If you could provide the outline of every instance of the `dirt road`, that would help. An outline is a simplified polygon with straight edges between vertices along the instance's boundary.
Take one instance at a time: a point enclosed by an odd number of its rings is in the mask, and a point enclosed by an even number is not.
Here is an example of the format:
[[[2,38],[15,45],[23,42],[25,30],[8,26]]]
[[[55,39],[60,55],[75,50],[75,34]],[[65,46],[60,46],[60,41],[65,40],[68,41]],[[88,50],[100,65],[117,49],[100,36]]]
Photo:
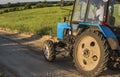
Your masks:
[[[1,37],[2,36],[0,33],[0,64],[6,65],[5,66],[13,71],[18,75],[16,76],[23,77],[81,77],[75,69],[72,62],[71,58],[66,58],[58,59],[54,62],[52,63],[46,62],[43,57],[41,52],[39,52],[33,51],[29,49],[25,46],[23,46],[15,42],[5,38]],[[99,76],[103,77],[120,77],[120,72],[117,72],[108,70],[106,71]]]

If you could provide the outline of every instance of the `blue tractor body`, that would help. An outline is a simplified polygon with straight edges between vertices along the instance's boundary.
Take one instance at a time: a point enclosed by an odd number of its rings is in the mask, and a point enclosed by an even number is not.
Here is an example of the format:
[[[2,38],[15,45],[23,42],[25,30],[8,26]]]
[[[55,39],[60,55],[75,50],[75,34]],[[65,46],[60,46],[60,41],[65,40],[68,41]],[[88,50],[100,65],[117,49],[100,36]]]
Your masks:
[[[79,25],[80,26],[89,26],[87,27],[91,26],[89,27],[93,26],[98,27],[100,31],[101,31],[104,36],[104,37],[109,38],[115,38],[116,40],[116,36],[115,35],[109,27],[98,24],[92,24],[80,22]],[[58,23],[57,28],[57,38],[61,40],[64,38],[64,30],[66,29],[70,29],[71,27],[70,28],[70,23],[66,23],[64,22],[62,23]],[[76,26],[74,26],[75,28],[73,29],[76,29]],[[78,27],[78,26],[77,25],[77,27]]]
[[[66,22],[62,23],[58,23],[57,28],[57,38],[62,40],[64,36],[64,30],[66,29],[70,29],[70,23],[64,23]]]

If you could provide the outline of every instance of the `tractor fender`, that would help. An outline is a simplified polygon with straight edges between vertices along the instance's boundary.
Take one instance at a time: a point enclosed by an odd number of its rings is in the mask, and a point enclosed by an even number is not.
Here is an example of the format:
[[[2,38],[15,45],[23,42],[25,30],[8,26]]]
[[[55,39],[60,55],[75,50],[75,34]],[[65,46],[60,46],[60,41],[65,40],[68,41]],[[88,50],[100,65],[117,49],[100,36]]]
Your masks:
[[[107,38],[107,40],[112,50],[120,50],[119,44],[117,39],[115,38]]]
[[[101,26],[99,25],[98,27],[104,36],[105,37],[106,37],[109,44],[112,50],[120,50],[119,43],[116,36],[110,28],[106,26]]]

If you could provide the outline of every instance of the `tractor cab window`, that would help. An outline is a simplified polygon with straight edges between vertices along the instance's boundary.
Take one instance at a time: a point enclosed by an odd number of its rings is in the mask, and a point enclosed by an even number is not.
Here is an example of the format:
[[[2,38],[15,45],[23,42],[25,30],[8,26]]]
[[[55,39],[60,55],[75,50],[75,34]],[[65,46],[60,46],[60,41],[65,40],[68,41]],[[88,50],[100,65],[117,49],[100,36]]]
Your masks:
[[[86,19],[87,24],[88,23],[99,24],[103,21],[104,11],[104,2],[101,0],[93,0],[95,1],[91,0],[90,0],[89,4],[89,8],[87,12],[88,14],[86,15],[88,15]]]
[[[108,24],[109,26],[113,26],[120,27],[120,19],[119,21],[120,17],[120,0],[110,0],[108,8],[109,8],[108,11],[109,11],[108,14],[108,18],[107,21],[108,19]]]
[[[84,20],[85,15],[87,6],[87,0],[76,0],[74,9],[72,21],[78,21],[83,22]]]

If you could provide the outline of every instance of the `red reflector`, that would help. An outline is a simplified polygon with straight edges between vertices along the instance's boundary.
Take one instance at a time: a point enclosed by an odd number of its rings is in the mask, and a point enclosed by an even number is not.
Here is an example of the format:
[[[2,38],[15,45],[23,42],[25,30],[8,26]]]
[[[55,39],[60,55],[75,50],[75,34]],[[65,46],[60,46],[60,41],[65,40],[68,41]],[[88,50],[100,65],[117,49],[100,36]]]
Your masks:
[[[108,23],[104,21],[102,23],[103,26],[108,26]]]

